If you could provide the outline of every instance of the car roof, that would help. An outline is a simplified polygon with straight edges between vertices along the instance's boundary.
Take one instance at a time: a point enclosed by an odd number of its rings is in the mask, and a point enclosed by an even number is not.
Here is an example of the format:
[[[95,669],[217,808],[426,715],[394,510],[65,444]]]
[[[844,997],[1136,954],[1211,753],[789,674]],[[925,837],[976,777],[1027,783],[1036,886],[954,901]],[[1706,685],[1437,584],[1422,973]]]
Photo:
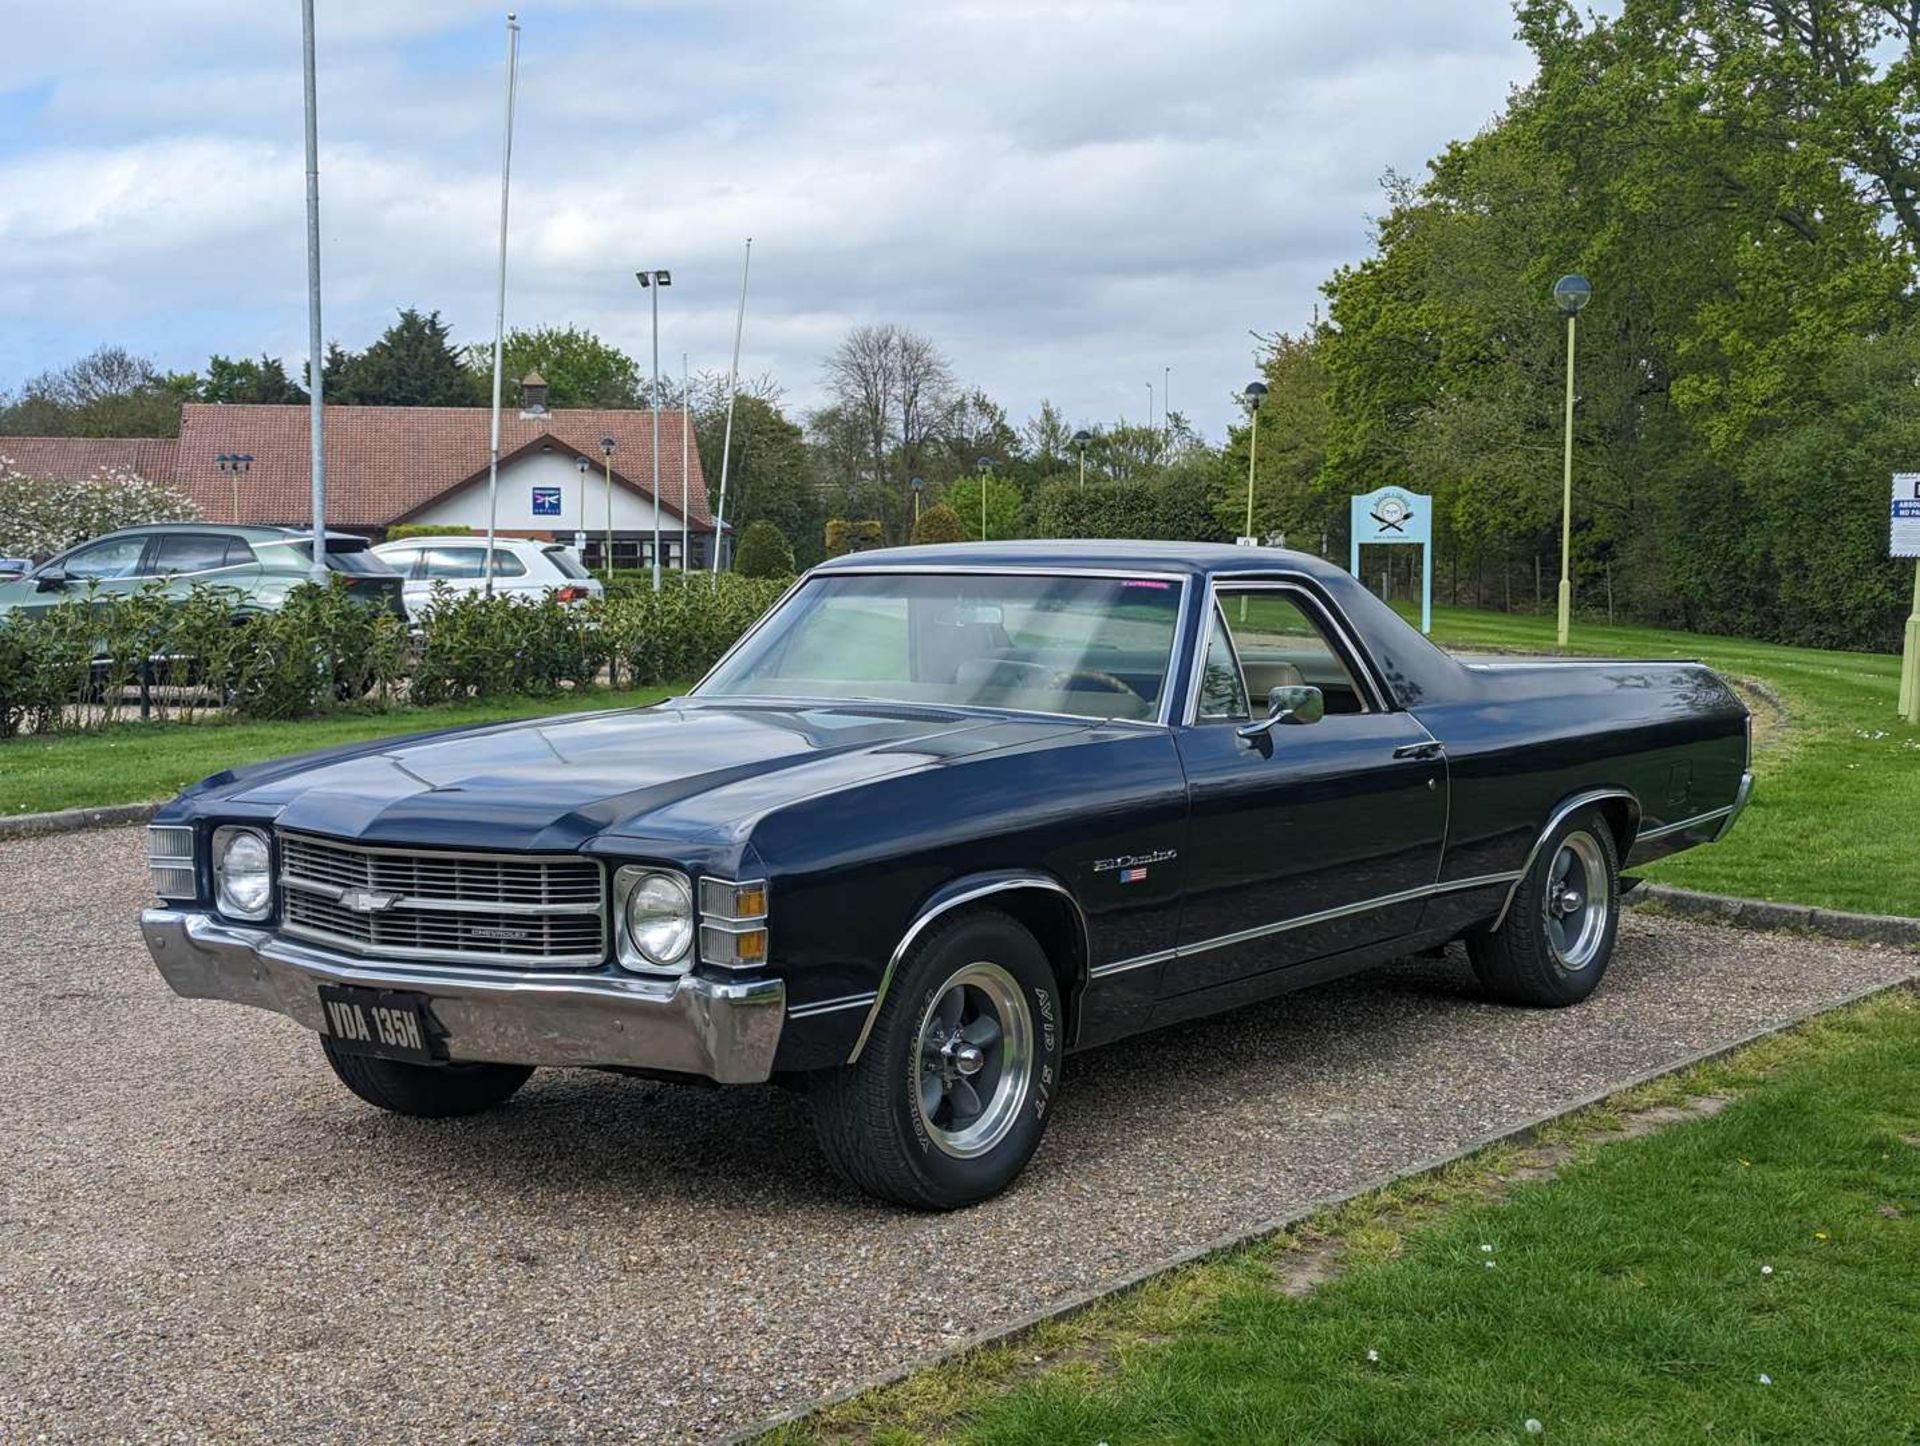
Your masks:
[[[455,534],[435,535],[420,535],[410,534],[403,538],[391,539],[375,544],[376,548],[400,546],[437,545],[445,544],[458,545],[486,545],[487,539],[483,536]],[[538,539],[502,536],[496,535],[493,545],[497,548],[515,544],[542,548],[555,547],[563,544]]]
[[[151,535],[185,531],[197,533],[239,537],[249,541],[275,542],[311,540],[311,529],[264,525],[221,523],[196,520],[143,524],[114,529],[85,541],[92,542],[115,536]],[[367,541],[362,534],[328,530],[326,535],[329,540],[348,540]]]
[[[1195,542],[1102,539],[1096,540],[1043,540],[942,544],[881,549],[844,555],[819,565],[821,573],[873,567],[918,569],[1002,567],[1060,572],[1130,570],[1182,573],[1202,577],[1217,573],[1272,569],[1296,572],[1324,581],[1347,576],[1342,568],[1314,555],[1290,550]]]

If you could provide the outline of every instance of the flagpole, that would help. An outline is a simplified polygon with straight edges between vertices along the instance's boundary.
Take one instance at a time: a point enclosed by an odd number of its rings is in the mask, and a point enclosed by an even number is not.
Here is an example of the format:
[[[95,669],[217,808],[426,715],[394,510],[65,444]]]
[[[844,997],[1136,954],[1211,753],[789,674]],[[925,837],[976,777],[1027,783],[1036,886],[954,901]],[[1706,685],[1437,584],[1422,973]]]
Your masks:
[[[488,492],[489,511],[484,588],[485,595],[492,596],[497,520],[497,491],[500,448],[503,337],[506,282],[510,174],[519,27],[515,12],[507,13],[507,63],[498,256],[496,322],[492,362],[492,390]]]
[[[690,399],[690,375],[688,354],[683,351],[682,432],[682,572],[690,571],[690,525],[688,511],[690,503],[690,484],[689,463],[691,422]]]
[[[716,583],[723,537],[731,441],[737,392],[737,380],[751,257],[751,236],[746,241],[741,292],[736,323],[736,332],[728,384],[728,399],[724,438],[718,510],[715,515],[712,568]]]
[[[312,544],[310,578],[317,585],[327,584],[325,535],[324,364],[322,331],[314,0],[303,0],[303,61],[310,353],[309,371]]]

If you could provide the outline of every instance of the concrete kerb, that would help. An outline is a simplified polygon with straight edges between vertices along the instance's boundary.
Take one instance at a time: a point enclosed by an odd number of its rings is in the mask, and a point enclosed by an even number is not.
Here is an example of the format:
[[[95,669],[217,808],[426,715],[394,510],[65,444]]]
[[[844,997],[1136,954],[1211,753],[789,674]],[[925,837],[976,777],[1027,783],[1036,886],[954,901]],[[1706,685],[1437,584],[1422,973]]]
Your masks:
[[[1901,990],[1920,991],[1919,971],[1893,983],[1877,985],[1660,1067],[1638,1073],[1517,1126],[1482,1136],[1449,1153],[1424,1159],[1345,1191],[1307,1202],[1284,1215],[1222,1237],[1120,1277],[1107,1285],[1075,1294],[1055,1304],[967,1340],[920,1357],[869,1380],[765,1420],[728,1439],[734,1444],[749,1443],[781,1427],[797,1424],[822,1411],[1012,1338],[1048,1322],[1070,1319],[1106,1298],[1131,1290],[1160,1275],[1275,1236],[1315,1216],[1385,1187],[1429,1174],[1496,1145],[1529,1142],[1549,1126],[1642,1085],[1709,1063],[1826,1014]]]
[[[150,802],[0,816],[0,840],[71,832],[139,823],[149,820],[163,804],[159,801]]]

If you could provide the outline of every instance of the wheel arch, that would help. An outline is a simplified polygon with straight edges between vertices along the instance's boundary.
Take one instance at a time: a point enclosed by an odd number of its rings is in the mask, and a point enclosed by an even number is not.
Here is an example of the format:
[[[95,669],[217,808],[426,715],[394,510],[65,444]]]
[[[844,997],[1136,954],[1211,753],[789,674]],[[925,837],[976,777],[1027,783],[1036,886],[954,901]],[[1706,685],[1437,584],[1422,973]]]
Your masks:
[[[1547,842],[1569,817],[1587,807],[1597,807],[1607,821],[1615,840],[1619,859],[1624,863],[1638,833],[1642,815],[1639,801],[1632,791],[1623,787],[1600,787],[1580,791],[1560,801],[1551,812],[1530,847],[1521,870],[1509,886],[1500,907],[1489,928],[1489,932],[1498,931],[1505,922],[1515,896],[1530,874]]]
[[[859,1060],[900,965],[910,949],[932,924],[953,912],[989,902],[1029,930],[1057,969],[1065,1011],[1066,1039],[1072,1040],[1079,998],[1088,978],[1090,951],[1086,917],[1072,891],[1054,875],[1035,870],[1000,870],[966,876],[942,885],[922,901],[891,954],[847,1061],[851,1065]]]

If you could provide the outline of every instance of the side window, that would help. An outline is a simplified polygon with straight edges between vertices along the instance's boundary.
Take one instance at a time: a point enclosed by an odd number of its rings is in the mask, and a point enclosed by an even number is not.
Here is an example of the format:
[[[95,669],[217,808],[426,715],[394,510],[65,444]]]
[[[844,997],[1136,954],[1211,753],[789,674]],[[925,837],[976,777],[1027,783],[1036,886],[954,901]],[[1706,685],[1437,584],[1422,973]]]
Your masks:
[[[420,548],[397,548],[382,551],[379,555],[386,564],[403,577],[413,577],[422,551]]]
[[[1234,653],[1231,637],[1220,613],[1216,607],[1211,620],[1199,692],[1198,717],[1203,720],[1246,721],[1250,718],[1247,694],[1240,665]]]
[[[68,577],[85,580],[123,579],[140,576],[139,567],[149,539],[144,535],[129,537],[111,538],[71,554],[62,565]]]
[[[165,535],[158,542],[152,571],[162,576],[209,571],[230,565],[229,540],[223,536],[203,534],[182,533]]]
[[[492,570],[494,577],[517,577],[524,576],[527,570],[523,561],[516,555],[504,549],[496,549],[493,555]]]
[[[1322,690],[1327,715],[1368,712],[1368,699],[1317,607],[1296,592],[1285,589],[1222,589],[1218,592],[1220,617],[1229,633],[1247,699],[1261,712],[1272,688],[1306,683]]]
[[[438,547],[427,550],[425,557],[424,576],[430,579],[465,580],[483,578],[485,551],[484,547]]]

